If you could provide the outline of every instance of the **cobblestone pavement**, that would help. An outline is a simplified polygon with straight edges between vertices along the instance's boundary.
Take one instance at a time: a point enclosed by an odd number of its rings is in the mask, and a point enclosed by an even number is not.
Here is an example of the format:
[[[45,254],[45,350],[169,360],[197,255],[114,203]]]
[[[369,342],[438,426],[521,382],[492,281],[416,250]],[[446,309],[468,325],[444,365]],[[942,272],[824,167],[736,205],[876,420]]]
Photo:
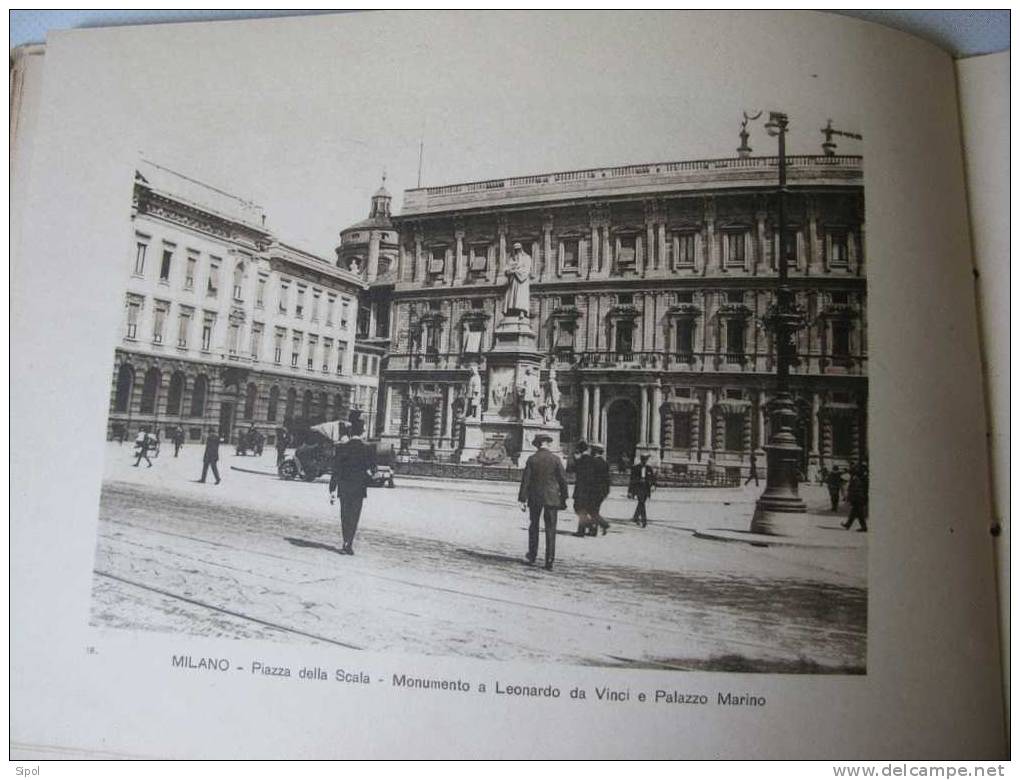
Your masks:
[[[622,666],[808,672],[863,672],[866,643],[866,534],[854,536],[855,546],[844,549],[768,548],[694,538],[694,529],[747,527],[759,489],[660,490],[649,503],[650,525],[642,530],[626,520],[634,506],[617,487],[603,511],[613,524],[608,535],[577,540],[572,513],[562,512],[554,572],[522,565],[527,523],[516,503],[515,485],[399,479],[397,488],[369,491],[353,557],[339,556],[338,508],[328,503],[326,482],[285,482],[273,477],[274,459],[226,455],[221,462],[222,485],[198,484],[202,448],[187,445],[176,460],[167,447],[151,468],[133,468],[129,447],[110,444],[101,502],[92,619],[99,626],[242,638],[253,637],[416,653]],[[818,523],[837,534],[836,517],[822,510],[824,490],[808,486],[803,491]]]

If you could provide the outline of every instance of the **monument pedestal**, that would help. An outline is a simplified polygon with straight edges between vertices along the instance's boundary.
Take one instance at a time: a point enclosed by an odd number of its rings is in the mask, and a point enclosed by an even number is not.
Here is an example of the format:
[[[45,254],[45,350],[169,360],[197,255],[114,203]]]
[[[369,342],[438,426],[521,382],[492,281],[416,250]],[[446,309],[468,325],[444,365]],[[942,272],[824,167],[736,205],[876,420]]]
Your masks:
[[[487,409],[480,416],[465,421],[464,445],[461,452],[462,463],[473,461],[486,465],[522,464],[535,449],[531,440],[540,432],[554,439],[549,448],[559,455],[561,426],[557,421],[546,423],[540,418],[538,408],[541,399],[528,396],[521,398],[519,387],[532,385],[538,388],[541,396],[540,378],[543,355],[535,349],[536,338],[525,316],[506,317],[495,329],[495,346],[486,356],[487,388]],[[534,378],[527,382],[529,373]]]

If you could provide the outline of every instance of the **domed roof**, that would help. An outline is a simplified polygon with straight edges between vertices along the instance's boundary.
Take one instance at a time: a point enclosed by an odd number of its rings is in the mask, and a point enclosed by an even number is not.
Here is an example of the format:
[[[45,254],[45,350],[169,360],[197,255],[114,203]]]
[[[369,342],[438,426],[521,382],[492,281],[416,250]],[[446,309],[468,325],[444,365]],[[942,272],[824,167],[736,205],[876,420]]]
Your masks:
[[[374,193],[373,198],[391,198],[391,196],[384,184]]]
[[[393,229],[393,224],[391,218],[387,215],[381,215],[370,217],[346,228],[341,233],[342,235],[355,230],[374,229]]]

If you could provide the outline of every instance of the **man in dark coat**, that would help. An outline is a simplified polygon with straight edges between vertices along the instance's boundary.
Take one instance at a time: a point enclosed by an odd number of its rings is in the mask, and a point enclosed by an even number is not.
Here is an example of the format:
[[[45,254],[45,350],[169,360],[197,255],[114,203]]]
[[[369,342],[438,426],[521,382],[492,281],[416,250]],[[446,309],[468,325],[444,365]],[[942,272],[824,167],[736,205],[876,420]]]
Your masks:
[[[833,467],[826,477],[826,483],[830,498],[832,512],[837,511],[839,502],[843,488],[843,474],[838,465]]]
[[[276,440],[275,444],[277,455],[277,468],[283,462],[289,441],[289,436],[287,430],[281,427],[276,429]]]
[[[849,514],[846,522],[841,525],[849,530],[856,519],[860,524],[859,532],[867,532],[868,500],[868,478],[867,469],[864,464],[859,464],[855,467],[851,467],[850,478],[846,491],[846,499],[850,506]]]
[[[185,438],[185,433],[183,428],[181,425],[177,425],[173,430],[172,439],[174,447],[174,458],[178,457],[180,449],[184,442]]]
[[[749,474],[744,483],[745,487],[753,479],[757,487],[759,484],[759,478],[757,464],[757,458],[755,453],[752,449],[750,455]]]
[[[640,463],[631,469],[628,491],[628,496],[637,500],[637,506],[632,520],[643,528],[647,526],[646,502],[655,486],[655,471],[648,465],[649,455],[640,455]]]
[[[207,472],[211,468],[216,484],[220,484],[221,480],[218,471],[218,459],[220,440],[216,432],[212,431],[207,436],[204,452],[202,474],[199,482],[204,483],[206,480]]]
[[[354,555],[353,544],[361,514],[363,501],[367,495],[367,487],[373,464],[372,449],[362,441],[364,426],[360,421],[352,423],[349,440],[335,446],[333,469],[329,487],[331,502],[335,493],[339,495],[340,505],[341,526],[343,543],[341,554]]]
[[[597,528],[601,528],[604,536],[607,532],[610,525],[601,515],[601,505],[609,495],[611,482],[609,463],[603,458],[604,449],[599,445],[591,445],[592,456],[591,469],[593,492],[593,503],[590,511],[593,522],[588,532],[593,536],[597,534]]]
[[[587,442],[581,440],[575,447],[575,462],[574,466],[575,480],[573,496],[574,508],[577,518],[577,529],[573,536],[582,538],[588,534],[588,527],[594,528],[594,523],[591,512],[593,501],[593,490],[592,473],[593,457],[589,454]]]
[[[566,509],[568,489],[564,467],[559,457],[550,451],[547,446],[553,439],[547,435],[537,433],[532,442],[537,449],[527,460],[521,481],[518,498],[522,509],[530,511],[530,519],[526,562],[532,565],[537,557],[539,530],[539,518],[544,516],[545,540],[545,569],[552,570],[555,556],[555,540],[558,509]]]

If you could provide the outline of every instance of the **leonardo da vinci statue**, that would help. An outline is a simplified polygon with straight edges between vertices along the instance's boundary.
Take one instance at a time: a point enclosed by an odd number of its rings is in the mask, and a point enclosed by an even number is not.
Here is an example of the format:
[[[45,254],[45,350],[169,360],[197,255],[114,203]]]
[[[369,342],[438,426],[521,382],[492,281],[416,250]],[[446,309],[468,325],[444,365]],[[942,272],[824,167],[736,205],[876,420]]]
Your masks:
[[[503,308],[504,315],[511,317],[519,316],[526,318],[530,316],[530,276],[532,268],[532,259],[523,249],[521,243],[517,242],[513,244],[511,257],[508,261],[504,272],[508,279]]]

